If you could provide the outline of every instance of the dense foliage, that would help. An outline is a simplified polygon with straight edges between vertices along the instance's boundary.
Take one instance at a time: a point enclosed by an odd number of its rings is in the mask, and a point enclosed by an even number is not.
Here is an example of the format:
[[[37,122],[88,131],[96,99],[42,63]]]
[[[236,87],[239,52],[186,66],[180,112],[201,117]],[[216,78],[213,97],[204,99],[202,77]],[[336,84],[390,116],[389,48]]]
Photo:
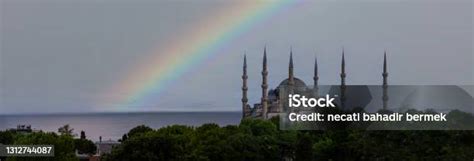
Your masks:
[[[81,138],[74,138],[73,129],[68,125],[64,126],[59,128],[58,131],[59,135],[53,132],[31,131],[33,132],[18,132],[14,130],[0,131],[0,144],[15,145],[54,145],[54,157],[0,157],[0,160],[13,161],[36,161],[40,160],[49,161],[77,161],[78,159],[75,153],[76,151],[81,154],[95,154],[96,148],[95,144],[91,141],[86,139],[85,132],[81,131]]]
[[[154,130],[141,126],[134,129],[133,135],[128,135],[127,139],[123,141],[121,145],[115,148],[111,154],[105,156],[104,160],[109,161],[156,160],[184,161],[189,160],[215,161],[270,160],[295,160],[299,161],[322,160],[386,160],[390,159],[405,160],[472,160],[474,156],[474,131],[367,131],[355,130],[311,131],[285,131],[278,128],[278,118],[268,121],[257,119],[244,119],[238,127],[232,125],[221,127],[215,124],[206,124],[199,127],[194,127],[175,125]]]
[[[472,160],[474,156],[474,131],[379,131],[345,130],[307,131],[279,130],[278,117],[270,120],[252,119],[243,119],[239,125],[230,125],[221,127],[216,124],[206,124],[196,127],[176,125],[155,129],[141,125],[132,129],[121,139],[122,143],[114,148],[111,154],[104,155],[102,160],[109,161],[134,161],[141,160],[176,161],[251,161],[256,160],[260,161],[289,160],[303,161],[324,160]],[[80,137],[75,139],[73,131],[69,126],[64,126],[57,131],[61,134],[40,132],[18,133],[14,131],[0,131],[0,144],[51,144],[55,146],[55,157],[34,158],[30,157],[20,157],[0,158],[1,160],[14,161],[44,160],[53,161],[73,161],[78,160],[75,154],[76,149],[79,153],[91,154],[96,151],[95,145],[86,138],[85,132],[81,132]]]
[[[25,134],[17,134],[10,132],[0,132],[0,136],[5,135],[11,135],[13,139],[9,142],[5,142],[6,144],[25,145],[54,145],[55,157],[43,157],[39,158],[29,157],[9,157],[5,159],[8,161],[36,161],[40,160],[49,161],[76,161],[78,160],[74,152],[75,147],[74,146],[74,140],[71,136],[67,135],[58,135],[54,133],[36,132]],[[0,143],[4,143],[4,140],[0,140]]]
[[[79,154],[88,154],[92,155],[95,154],[97,149],[95,144],[90,140],[84,139],[74,139],[74,142],[75,148]]]

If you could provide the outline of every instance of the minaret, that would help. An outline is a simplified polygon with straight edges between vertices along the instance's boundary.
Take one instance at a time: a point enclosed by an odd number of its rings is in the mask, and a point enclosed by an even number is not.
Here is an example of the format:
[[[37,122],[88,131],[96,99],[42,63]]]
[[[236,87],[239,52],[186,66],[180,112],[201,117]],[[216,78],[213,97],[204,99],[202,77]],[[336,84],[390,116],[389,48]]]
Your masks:
[[[341,77],[340,94],[341,109],[345,109],[345,99],[346,101],[345,94],[346,85],[345,80],[346,75],[345,72],[345,63],[344,52],[344,48],[342,52],[341,70],[340,77]]]
[[[292,48],[290,48],[290,52],[289,67],[289,78],[288,76],[289,81],[290,82],[288,82],[290,86],[294,86],[295,82],[294,81],[294,76],[293,69],[294,71],[293,63],[292,52]]]
[[[262,96],[261,100],[262,110],[262,118],[265,119],[266,119],[267,114],[268,110],[267,104],[268,96],[267,90],[268,86],[267,81],[267,77],[268,73],[267,68],[267,64],[266,49],[266,45],[264,48],[263,65],[262,74],[262,86],[261,84],[262,90]]]
[[[314,71],[313,82],[314,80],[313,90],[316,98],[319,97],[319,93],[318,80],[319,80],[318,73],[318,68],[317,57],[315,57]]]
[[[383,92],[383,98],[382,96],[383,102],[383,109],[386,110],[387,108],[387,103],[389,98],[388,97],[387,89],[388,87],[387,79],[388,75],[387,69],[386,52],[387,51],[384,51],[384,55],[383,72],[382,74],[383,78],[383,86],[382,84]]]
[[[242,104],[242,118],[246,117],[248,101],[247,94],[248,87],[247,86],[247,78],[248,80],[247,71],[247,67],[246,54],[244,54],[243,70],[242,81],[243,81],[242,88],[242,100],[241,98]]]

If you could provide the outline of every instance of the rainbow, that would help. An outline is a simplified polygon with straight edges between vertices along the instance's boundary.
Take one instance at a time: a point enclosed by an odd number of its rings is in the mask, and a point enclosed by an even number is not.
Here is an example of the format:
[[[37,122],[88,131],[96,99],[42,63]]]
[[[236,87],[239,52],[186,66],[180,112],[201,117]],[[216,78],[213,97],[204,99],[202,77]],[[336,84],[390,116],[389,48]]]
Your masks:
[[[201,21],[193,26],[193,30],[181,37],[179,37],[166,46],[166,49],[155,49],[151,57],[148,57],[139,62],[139,66],[126,73],[125,77],[112,87],[107,93],[119,94],[117,98],[105,100],[100,103],[118,105],[118,107],[140,107],[149,99],[157,99],[156,94],[160,94],[170,84],[195,66],[216,54],[218,50],[243,33],[259,22],[268,18],[293,3],[295,1],[283,0],[277,0],[259,1],[249,0],[244,2],[240,1],[227,7],[222,8],[214,14],[207,20]]]

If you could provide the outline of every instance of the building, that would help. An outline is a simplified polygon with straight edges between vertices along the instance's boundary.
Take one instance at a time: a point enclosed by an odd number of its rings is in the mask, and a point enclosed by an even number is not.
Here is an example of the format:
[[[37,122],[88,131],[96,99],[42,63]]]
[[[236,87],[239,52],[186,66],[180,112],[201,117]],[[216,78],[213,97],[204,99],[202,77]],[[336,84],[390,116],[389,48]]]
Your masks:
[[[113,147],[120,145],[120,142],[111,140],[102,141],[101,138],[99,142],[96,142],[97,152],[98,155],[101,156],[105,154],[110,154],[112,151]]]
[[[316,98],[320,96],[320,90],[318,82],[319,78],[318,71],[318,61],[315,57],[313,77],[313,85],[309,86],[302,80],[294,76],[293,54],[290,49],[290,54],[288,70],[288,78],[284,79],[278,86],[273,89],[268,90],[267,77],[268,73],[267,64],[267,59],[266,46],[263,53],[262,72],[261,71],[262,79],[261,88],[262,92],[261,101],[255,104],[251,107],[248,102],[247,93],[248,89],[247,82],[248,77],[247,74],[247,59],[245,54],[244,56],[242,82],[243,80],[242,89],[242,114],[243,118],[259,118],[268,119],[272,117],[277,116],[286,111],[287,94],[296,93],[309,93],[311,96]],[[344,50],[342,52],[340,80],[341,79],[340,85],[331,87],[327,94],[338,95],[339,97],[337,103],[339,108],[345,109],[346,103],[348,103],[352,108],[355,106],[360,107],[364,107],[372,100],[368,86],[346,86],[346,80]],[[383,109],[387,109],[387,103],[388,99],[387,92],[387,76],[388,78],[387,68],[386,53],[384,53],[383,74],[382,72],[383,80],[382,86],[383,90],[383,94],[382,98],[383,102]],[[348,97],[348,95],[354,95],[354,97]]]

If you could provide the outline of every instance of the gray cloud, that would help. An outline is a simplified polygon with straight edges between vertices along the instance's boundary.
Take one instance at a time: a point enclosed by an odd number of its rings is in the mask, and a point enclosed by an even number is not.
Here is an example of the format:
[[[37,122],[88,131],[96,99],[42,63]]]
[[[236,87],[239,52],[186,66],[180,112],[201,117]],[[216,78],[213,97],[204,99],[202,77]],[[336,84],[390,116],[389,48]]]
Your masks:
[[[128,110],[239,110],[240,104],[241,68],[243,51],[247,51],[249,68],[249,91],[250,103],[260,100],[261,62],[263,47],[267,43],[269,53],[270,87],[274,87],[287,76],[289,48],[293,45],[297,76],[310,84],[312,76],[313,59],[316,54],[320,62],[320,84],[337,84],[341,49],[345,47],[347,62],[348,84],[380,84],[382,56],[384,49],[388,51],[390,84],[474,84],[473,61],[473,32],[472,1],[415,1],[369,1],[347,2],[338,1],[304,2],[257,24],[231,42],[210,61],[198,65],[188,74],[175,81],[165,91],[169,95],[163,95],[142,107],[120,108]],[[100,99],[124,95],[120,93],[110,93],[107,89],[122,79],[145,58],[150,56],[152,48],[161,47],[172,39],[186,39],[183,31],[191,30],[196,23],[213,16],[215,10],[239,2],[209,1],[76,1],[26,1],[6,0],[1,2],[0,109],[1,113],[71,112],[108,111],[115,109],[97,107]]]

